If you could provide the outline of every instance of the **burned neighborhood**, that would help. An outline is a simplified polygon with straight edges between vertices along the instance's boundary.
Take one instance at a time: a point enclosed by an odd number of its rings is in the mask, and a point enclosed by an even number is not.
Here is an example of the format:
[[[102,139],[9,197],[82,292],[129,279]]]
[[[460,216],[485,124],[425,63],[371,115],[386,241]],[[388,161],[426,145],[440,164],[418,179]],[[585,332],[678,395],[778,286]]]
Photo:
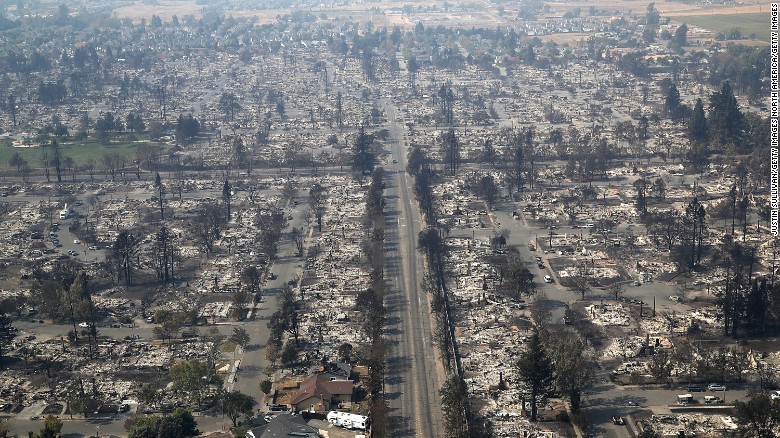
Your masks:
[[[444,437],[780,437],[780,285],[777,274],[776,119],[771,119],[777,52],[770,43],[770,6],[756,2],[548,2],[536,0],[465,2],[271,2],[159,0],[100,3],[15,1],[0,10],[0,437]]]

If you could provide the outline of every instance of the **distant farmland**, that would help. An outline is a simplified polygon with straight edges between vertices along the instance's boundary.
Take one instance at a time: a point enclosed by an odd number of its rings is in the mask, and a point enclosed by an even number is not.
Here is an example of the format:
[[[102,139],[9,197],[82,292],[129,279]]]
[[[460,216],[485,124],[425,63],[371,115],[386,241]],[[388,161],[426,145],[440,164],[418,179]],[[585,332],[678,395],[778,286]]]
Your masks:
[[[769,42],[769,14],[749,13],[751,14],[741,14],[729,15],[725,14],[676,16],[672,17],[675,21],[684,22],[705,28],[715,33],[720,32],[727,34],[732,28],[739,28],[744,38],[752,33],[756,33],[756,39],[767,42]]]

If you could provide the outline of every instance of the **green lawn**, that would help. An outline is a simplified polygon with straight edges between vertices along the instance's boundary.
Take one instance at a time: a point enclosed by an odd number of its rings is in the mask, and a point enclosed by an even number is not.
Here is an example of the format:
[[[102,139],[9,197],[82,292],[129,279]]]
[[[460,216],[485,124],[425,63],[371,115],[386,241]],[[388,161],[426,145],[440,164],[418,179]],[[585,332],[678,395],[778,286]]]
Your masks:
[[[770,36],[770,28],[769,13],[765,14],[740,14],[732,15],[722,14],[704,15],[676,16],[672,18],[676,21],[684,22],[705,28],[715,33],[720,32],[727,34],[732,28],[739,28],[744,38],[748,37],[751,33],[755,33],[758,40],[769,42]]]
[[[120,140],[116,140],[108,145],[99,144],[91,140],[83,143],[79,143],[74,141],[64,141],[60,143],[62,157],[70,157],[79,165],[84,165],[91,157],[100,167],[101,158],[108,153],[116,153],[134,160],[136,148],[144,142],[137,143]],[[9,145],[0,143],[0,169],[9,167],[8,163],[13,154],[17,152],[28,162],[31,168],[39,168],[43,167],[41,162],[42,158],[42,147],[22,147],[16,148]]]

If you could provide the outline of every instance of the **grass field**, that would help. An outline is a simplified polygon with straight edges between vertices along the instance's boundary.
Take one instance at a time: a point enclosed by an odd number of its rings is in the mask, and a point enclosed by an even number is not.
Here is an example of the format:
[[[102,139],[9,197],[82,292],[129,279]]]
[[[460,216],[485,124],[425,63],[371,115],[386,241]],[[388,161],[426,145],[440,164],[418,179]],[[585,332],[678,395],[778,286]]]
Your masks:
[[[108,145],[97,144],[95,141],[88,141],[83,143],[67,142],[60,143],[62,157],[71,157],[77,165],[84,165],[90,158],[94,160],[98,168],[101,164],[101,159],[105,154],[114,153],[130,158],[134,158],[137,147],[145,143],[125,142],[118,140]],[[0,168],[9,168],[8,162],[17,151],[28,163],[31,168],[42,168],[42,151],[41,147],[21,147],[17,148],[4,144],[0,144]]]
[[[673,17],[675,21],[684,22],[705,28],[715,33],[720,32],[727,34],[732,28],[739,28],[743,36],[746,37],[755,32],[757,40],[769,42],[769,28],[770,26],[768,13],[748,13],[750,14],[720,15],[683,15]]]

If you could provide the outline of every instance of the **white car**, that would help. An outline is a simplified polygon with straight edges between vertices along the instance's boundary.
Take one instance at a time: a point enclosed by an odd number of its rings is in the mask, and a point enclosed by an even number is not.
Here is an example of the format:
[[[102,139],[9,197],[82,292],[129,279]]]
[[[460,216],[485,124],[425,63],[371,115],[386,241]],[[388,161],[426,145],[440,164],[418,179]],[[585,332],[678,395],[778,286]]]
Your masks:
[[[83,322],[78,325],[78,326],[82,328],[88,328],[89,326],[90,325],[86,322]]]
[[[76,239],[72,242],[75,244],[79,244],[81,243],[80,240]]]
[[[544,277],[544,281],[547,283],[552,283],[553,281],[552,277],[548,275],[545,275]]]

